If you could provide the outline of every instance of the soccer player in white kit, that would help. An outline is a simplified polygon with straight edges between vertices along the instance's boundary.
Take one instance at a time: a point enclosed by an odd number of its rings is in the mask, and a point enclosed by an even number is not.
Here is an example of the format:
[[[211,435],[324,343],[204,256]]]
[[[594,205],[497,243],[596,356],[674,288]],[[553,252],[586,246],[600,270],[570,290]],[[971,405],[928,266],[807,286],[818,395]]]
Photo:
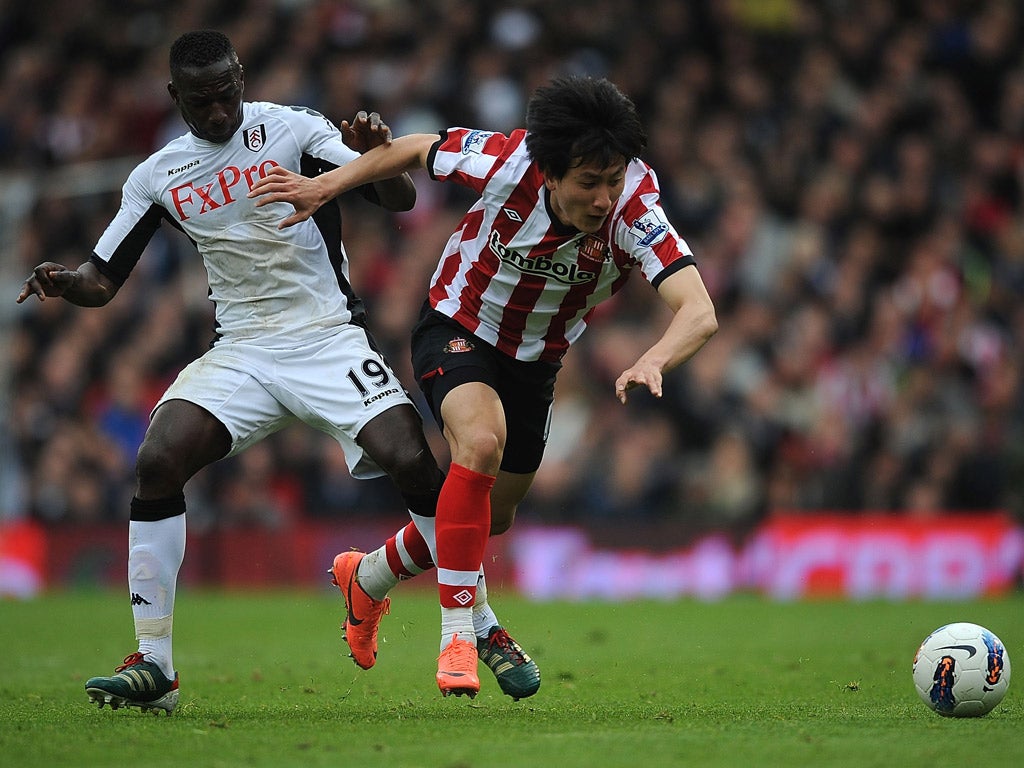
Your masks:
[[[313,110],[243,100],[244,72],[228,37],[208,29],[184,34],[171,46],[169,91],[190,130],[135,167],[124,186],[121,206],[87,261],[74,270],[50,261],[36,266],[16,299],[59,297],[81,306],[102,306],[114,298],[163,220],[186,233],[203,257],[215,310],[217,336],[209,351],[184,369],[156,405],[136,463],[137,487],[129,523],[128,585],[139,646],[111,676],[91,678],[85,685],[91,701],[172,713],[178,700],[178,676],[172,660],[172,625],[176,580],[185,550],[185,483],[204,466],[240,451],[291,423],[302,421],[338,439],[353,477],[391,476],[412,514],[430,530],[443,477],[423,435],[421,416],[367,331],[362,305],[350,286],[338,205],[326,206],[304,224],[281,232],[276,225],[293,208],[285,203],[260,209],[245,194],[274,166],[312,174],[351,162],[362,151],[391,140],[390,131],[375,112],[338,127]],[[350,575],[335,571],[349,608],[345,628],[361,633],[352,648],[356,663],[367,668],[376,660],[377,623],[387,603],[369,603]],[[365,197],[391,210],[407,210],[415,203],[415,186],[402,172],[363,188]],[[423,562],[429,557],[427,543],[412,523],[397,538]]]
[[[448,241],[430,284],[427,301],[412,338],[413,368],[451,449],[452,462],[439,498],[436,519],[436,553],[442,621],[437,681],[442,693],[471,694],[478,690],[477,655],[495,670],[502,662],[473,645],[475,584],[488,535],[507,531],[542,459],[558,361],[585,329],[593,308],[616,293],[635,270],[650,282],[675,314],[659,339],[616,379],[615,394],[624,403],[629,389],[641,385],[660,398],[664,373],[690,359],[718,329],[713,306],[689,248],[664,215],[655,172],[639,158],[647,139],[634,105],[609,80],[567,76],[538,89],[529,100],[525,130],[501,133],[463,128],[401,137],[313,180],[280,169],[271,169],[250,192],[269,204],[290,201],[297,210],[280,224],[285,228],[305,220],[325,202],[345,190],[416,168],[425,168],[434,180],[465,185],[480,195]],[[367,557],[358,575],[371,581],[382,558]],[[492,650],[507,644],[500,637]]]

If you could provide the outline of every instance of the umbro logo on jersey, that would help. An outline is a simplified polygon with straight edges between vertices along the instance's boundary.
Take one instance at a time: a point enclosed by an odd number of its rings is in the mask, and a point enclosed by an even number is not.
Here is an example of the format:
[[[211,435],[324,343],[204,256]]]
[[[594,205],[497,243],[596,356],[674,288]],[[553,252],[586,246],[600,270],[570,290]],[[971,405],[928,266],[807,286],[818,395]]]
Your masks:
[[[132,593],[131,598],[131,605],[150,605],[152,604],[140,595],[136,593]]]
[[[243,134],[243,142],[246,148],[254,152],[258,152],[266,144],[266,131],[264,123],[259,125],[245,130]]]
[[[523,220],[521,216],[515,210],[508,208],[502,208],[503,211],[509,219],[518,222],[522,222]]]

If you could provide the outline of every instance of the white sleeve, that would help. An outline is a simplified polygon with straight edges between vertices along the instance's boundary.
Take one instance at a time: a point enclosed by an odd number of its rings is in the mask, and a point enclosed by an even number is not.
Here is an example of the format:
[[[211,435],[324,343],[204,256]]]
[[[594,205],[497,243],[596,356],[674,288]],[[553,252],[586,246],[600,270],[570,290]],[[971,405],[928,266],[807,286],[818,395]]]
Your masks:
[[[134,168],[122,188],[122,196],[119,210],[100,237],[94,249],[94,254],[112,267],[117,278],[121,280],[125,279],[158,227],[164,212],[158,201],[154,199],[149,182],[151,174],[151,162],[147,161]]]
[[[301,151],[305,154],[321,159],[338,166],[344,165],[360,155],[343,143],[341,131],[327,117],[316,111],[305,107],[283,107],[288,113],[288,121],[292,128]]]

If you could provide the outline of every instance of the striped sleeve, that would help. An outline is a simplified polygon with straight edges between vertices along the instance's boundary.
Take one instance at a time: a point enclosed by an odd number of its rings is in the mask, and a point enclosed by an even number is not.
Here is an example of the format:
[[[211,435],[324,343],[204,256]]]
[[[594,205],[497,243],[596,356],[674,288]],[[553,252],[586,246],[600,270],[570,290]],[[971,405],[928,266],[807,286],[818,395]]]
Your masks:
[[[615,245],[626,252],[629,258],[639,265],[646,279],[656,286],[667,276],[681,268],[695,263],[691,249],[669,221],[660,203],[660,191],[654,170],[641,161],[633,161],[629,171],[638,175],[635,187],[622,209]]]

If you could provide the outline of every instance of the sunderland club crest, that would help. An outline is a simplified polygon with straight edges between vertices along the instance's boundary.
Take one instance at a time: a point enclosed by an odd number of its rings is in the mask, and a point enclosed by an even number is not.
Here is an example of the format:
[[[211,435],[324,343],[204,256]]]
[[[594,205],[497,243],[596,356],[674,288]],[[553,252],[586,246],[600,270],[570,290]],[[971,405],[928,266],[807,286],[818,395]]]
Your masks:
[[[578,252],[577,262],[580,267],[589,271],[599,271],[610,251],[606,242],[591,234],[587,234],[580,239],[577,244]]]
[[[465,339],[460,337],[457,337],[450,340],[446,345],[444,349],[444,353],[459,353],[468,352],[474,349],[472,343]]]

